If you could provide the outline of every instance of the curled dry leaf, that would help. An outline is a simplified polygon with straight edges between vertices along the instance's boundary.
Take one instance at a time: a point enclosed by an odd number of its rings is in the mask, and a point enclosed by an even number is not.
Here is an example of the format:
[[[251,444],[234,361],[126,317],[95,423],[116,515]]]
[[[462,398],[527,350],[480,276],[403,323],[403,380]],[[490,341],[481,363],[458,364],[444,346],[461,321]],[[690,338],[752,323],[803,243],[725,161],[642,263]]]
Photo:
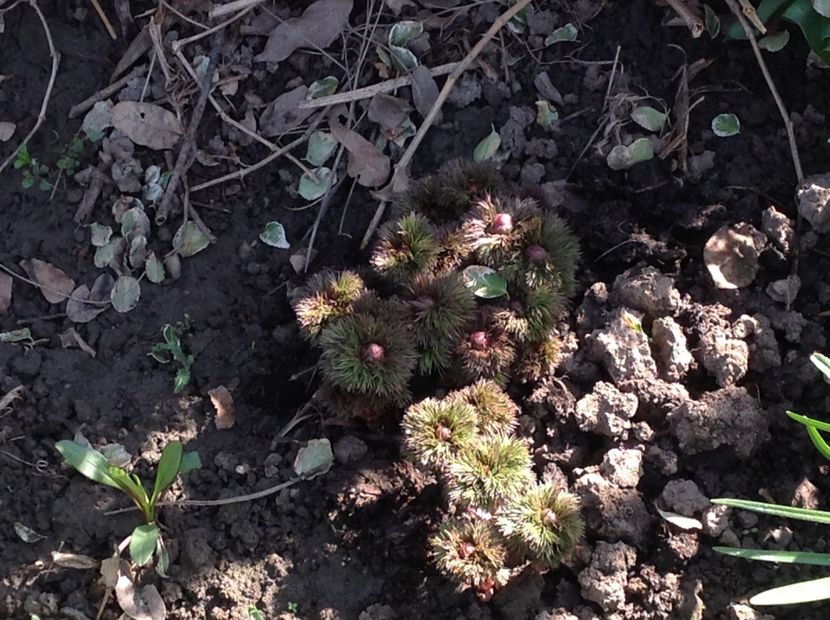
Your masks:
[[[416,108],[422,117],[426,117],[429,113],[438,97],[439,93],[439,89],[436,82],[427,68],[420,64],[409,73],[412,80],[412,92],[413,102]]]
[[[155,104],[130,101],[117,103],[112,110],[112,123],[114,127],[124,133],[132,142],[156,150],[172,149],[184,133],[181,123],[173,113]]]
[[[75,282],[62,270],[44,261],[37,259],[20,260],[20,265],[29,276],[40,288],[41,292],[49,303],[60,303],[70,295],[75,287]]]
[[[70,568],[84,570],[98,568],[101,563],[94,558],[84,555],[54,551],[51,553],[53,562],[57,565],[64,568]]]
[[[339,122],[338,117],[341,113],[336,110],[331,115],[329,119],[331,133],[343,146],[349,153],[348,165],[347,169],[349,176],[356,178],[359,184],[365,187],[379,187],[387,181],[391,168],[391,162],[389,157],[381,152],[375,145],[352,130],[347,128]]]
[[[59,335],[59,338],[62,348],[79,348],[93,358],[96,358],[96,352],[77,332],[74,328],[70,328]]]
[[[219,386],[207,392],[216,411],[215,425],[217,429],[222,430],[232,428],[235,423],[235,409],[232,395],[228,389],[224,386]]]
[[[74,323],[88,323],[109,307],[110,294],[114,284],[114,279],[107,273],[103,273],[94,282],[91,291],[87,285],[81,285],[73,291],[67,303],[66,310],[67,317]]]
[[[739,223],[732,226],[723,226],[706,243],[703,254],[704,262],[717,288],[726,289],[734,289],[746,287],[752,283],[759,270],[759,256],[766,243],[766,236],[748,223]]]
[[[128,574],[130,568],[127,562],[116,556],[102,560],[100,569],[101,579],[101,583],[108,588],[115,588],[119,577],[119,573],[123,573]]]
[[[354,0],[317,0],[306,9],[301,16],[283,21],[271,33],[263,52],[256,56],[255,60],[261,62],[279,62],[286,59],[298,48],[312,48],[323,49],[327,47],[336,39],[347,24]]]
[[[370,101],[367,113],[369,120],[380,125],[384,130],[392,130],[397,129],[400,125],[406,121],[411,110],[409,103],[403,99],[383,93],[374,96]]]
[[[12,389],[0,398],[0,417],[13,409],[12,405],[18,400],[22,400],[24,392],[24,388],[22,384]]]
[[[13,281],[11,277],[4,273],[0,272],[0,315],[4,314],[11,306]]]
[[[266,106],[259,120],[260,130],[265,137],[272,137],[280,135],[297,126],[311,114],[312,109],[303,109],[299,108],[300,103],[306,100],[309,91],[308,87],[301,85],[279,96]]]
[[[165,620],[167,613],[166,607],[163,600],[155,586],[149,585],[137,589],[131,578],[124,572],[120,572],[115,587],[116,597],[119,605],[126,615],[135,620]]]

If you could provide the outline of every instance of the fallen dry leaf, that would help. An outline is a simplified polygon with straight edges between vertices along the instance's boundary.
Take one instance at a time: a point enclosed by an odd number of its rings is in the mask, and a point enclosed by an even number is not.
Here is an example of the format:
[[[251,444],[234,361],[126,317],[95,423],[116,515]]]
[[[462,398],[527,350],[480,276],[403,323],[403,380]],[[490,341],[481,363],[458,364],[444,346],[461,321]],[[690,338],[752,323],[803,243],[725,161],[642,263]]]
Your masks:
[[[412,96],[414,105],[422,117],[426,117],[430,111],[438,97],[439,93],[439,89],[435,80],[428,69],[424,65],[419,65],[410,72],[410,76],[412,80]]]
[[[131,578],[122,572],[118,577],[115,587],[116,597],[119,605],[126,615],[135,620],[162,620],[166,619],[167,611],[164,602],[155,586],[149,585],[137,589]]]
[[[98,568],[101,563],[97,560],[89,556],[77,554],[54,551],[52,553],[52,559],[55,564],[64,568],[71,568],[83,570]]]
[[[325,49],[336,39],[348,23],[349,15],[353,6],[353,0],[318,0],[306,9],[301,16],[287,20],[279,24],[271,33],[263,52],[256,56],[255,60],[261,62],[279,62],[286,59],[298,48]]]
[[[24,389],[23,385],[19,385],[8,392],[0,398],[0,416],[1,416],[9,412],[13,409],[12,405],[17,401],[23,399]]]
[[[394,130],[400,127],[403,122],[407,120],[408,116],[411,111],[411,107],[408,102],[403,99],[387,94],[380,93],[374,96],[370,101],[367,113],[369,120],[380,125],[384,130]]]
[[[70,295],[75,287],[75,282],[62,270],[44,261],[38,259],[21,260],[20,265],[33,281],[36,282],[46,300],[53,304],[62,302]]]
[[[330,131],[335,138],[348,151],[349,155],[347,171],[350,176],[357,179],[358,183],[365,187],[379,187],[387,181],[391,168],[390,158],[379,150],[375,145],[352,130],[347,128],[338,121],[339,112],[334,110],[329,119]]]
[[[0,272],[0,314],[4,314],[8,310],[11,305],[12,299],[12,291],[13,281],[10,276],[4,273]]]
[[[300,109],[299,104],[307,98],[308,88],[302,85],[278,97],[267,106],[260,117],[259,123],[262,134],[267,137],[278,136],[297,126],[311,114],[312,109]]]
[[[110,301],[110,292],[114,285],[114,279],[107,273],[103,273],[94,282],[91,291],[87,285],[82,285],[76,288],[67,302],[66,311],[67,316],[73,323],[88,323],[109,307],[108,303],[100,303]]]
[[[752,283],[759,270],[758,258],[766,243],[766,236],[748,223],[739,223],[732,226],[723,226],[706,243],[703,254],[704,262],[717,288],[724,289],[734,289],[746,287]]]
[[[114,588],[118,582],[119,573],[128,573],[129,569],[129,564],[125,561],[116,556],[107,558],[101,561],[100,573],[101,575],[101,583],[108,588]]]
[[[11,122],[4,121],[0,123],[0,142],[5,142],[9,140],[13,135],[16,129],[16,125]]]
[[[112,123],[114,127],[122,132],[134,143],[156,150],[164,150],[173,148],[184,132],[180,122],[173,113],[155,104],[128,101],[116,104],[112,110]]]
[[[79,348],[93,358],[96,358],[96,353],[74,328],[70,328],[58,335],[62,348]]]
[[[232,428],[235,424],[235,409],[232,395],[228,389],[224,386],[219,386],[207,392],[216,411],[215,425],[217,429],[222,430]]]

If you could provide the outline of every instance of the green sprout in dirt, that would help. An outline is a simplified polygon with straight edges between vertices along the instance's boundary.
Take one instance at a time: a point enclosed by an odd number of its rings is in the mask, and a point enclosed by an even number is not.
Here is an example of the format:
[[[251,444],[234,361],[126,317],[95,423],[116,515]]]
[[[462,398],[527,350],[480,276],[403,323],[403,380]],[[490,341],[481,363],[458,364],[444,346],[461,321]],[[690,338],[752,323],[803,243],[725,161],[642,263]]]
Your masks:
[[[312,340],[317,338],[324,327],[333,320],[351,313],[355,302],[366,293],[366,287],[361,277],[354,272],[348,271],[337,273],[326,271],[313,275],[293,305],[301,331],[305,337]]]
[[[799,582],[766,590],[750,598],[750,604],[760,606],[798,604],[830,599],[830,576],[817,579]],[[713,547],[716,552],[743,559],[788,564],[798,564],[830,567],[830,553],[819,553],[807,551],[796,551],[749,549],[725,547]],[[740,499],[723,498],[711,500],[713,503],[766,515],[787,518],[825,525],[830,524],[830,512]],[[789,417],[805,426],[810,438],[821,455],[830,461],[830,446],[820,433],[830,432],[830,423],[824,422],[792,412],[786,412]],[[810,359],[828,381],[830,379],[830,358],[815,352]]]
[[[184,453],[182,443],[177,441],[170,442],[163,450],[158,465],[152,492],[148,493],[140,478],[115,465],[110,464],[103,454],[82,444],[68,440],[56,442],[55,447],[69,465],[91,480],[120,490],[130,498],[141,513],[144,523],[134,529],[129,542],[130,555],[134,563],[140,566],[148,565],[155,555],[157,559],[156,570],[164,576],[169,565],[169,558],[156,520],[158,503],[161,496],[172,486],[179,474],[199,468],[201,464],[197,453],[193,452]]]
[[[13,165],[15,169],[20,170],[22,175],[21,188],[28,189],[36,186],[43,191],[48,191],[52,189],[52,184],[50,181],[50,176],[51,172],[48,166],[40,163],[38,159],[32,157],[26,144],[22,144],[18,149],[16,157]]]
[[[584,529],[578,497],[554,484],[537,482],[528,446],[511,435],[519,408],[499,386],[489,381],[480,381],[470,386],[450,393],[442,399],[428,398],[409,407],[402,421],[405,448],[411,458],[434,471],[443,481],[453,517],[445,520],[431,541],[432,553],[439,570],[463,589],[472,587],[481,599],[487,600],[519,570],[529,564],[541,571],[556,567],[582,538]]]
[[[180,325],[174,326],[170,324],[164,324],[162,331],[164,341],[154,345],[148,355],[164,365],[175,361],[179,366],[174,381],[174,393],[181,393],[189,383],[191,378],[191,367],[195,360],[193,354],[186,354],[182,347],[181,338],[184,327]]]

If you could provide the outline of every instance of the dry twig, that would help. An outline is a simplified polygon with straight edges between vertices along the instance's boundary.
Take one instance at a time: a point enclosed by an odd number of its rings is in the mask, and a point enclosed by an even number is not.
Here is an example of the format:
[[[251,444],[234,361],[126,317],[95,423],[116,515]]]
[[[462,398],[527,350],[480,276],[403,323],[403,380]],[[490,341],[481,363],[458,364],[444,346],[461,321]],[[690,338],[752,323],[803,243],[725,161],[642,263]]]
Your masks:
[[[116,33],[110,21],[100,5],[98,0],[91,0],[94,8],[100,20],[101,20],[107,31],[113,40],[117,39]]]
[[[2,172],[10,163],[16,159],[18,151],[28,143],[40,127],[45,119],[48,106],[54,86],[59,66],[60,56],[55,47],[51,31],[45,17],[38,4],[37,0],[27,0],[29,4],[37,14],[41,22],[48,44],[52,61],[50,77],[45,91],[38,117],[33,127],[2,164],[0,164],[0,172]],[[1,13],[11,10],[19,3],[14,3]]]
[[[144,65],[136,67],[126,75],[115,82],[100,90],[95,93],[82,102],[73,106],[70,110],[68,115],[70,119],[75,118],[92,108],[97,102],[105,100],[118,91],[135,77],[142,75],[146,69]]]
[[[429,112],[399,161],[396,165],[389,185],[384,189],[393,191],[406,186],[408,177],[408,167],[418,147],[423,140],[427,132],[436,119],[443,105],[458,79],[499,31],[517,14],[529,4],[531,0],[519,0],[499,17],[484,34],[476,44],[456,66],[450,74]],[[363,250],[367,245],[384,214],[387,203],[386,199],[382,199],[364,236],[360,246]]]
[[[183,176],[192,164],[195,147],[196,132],[204,112],[209,94],[212,87],[211,83],[221,50],[223,39],[223,31],[214,32],[207,70],[201,84],[201,92],[191,116],[189,127],[179,152],[174,169],[158,207],[155,219],[157,224],[165,223],[172,204],[173,197]]]
[[[754,33],[736,0],[726,0],[727,4],[740,23],[751,45],[758,64],[782,118],[788,138],[791,157],[795,169],[797,180],[800,185],[803,181],[804,177],[794,133],[792,122],[765,62]]]
[[[671,7],[689,29],[693,38],[699,38],[703,33],[705,28],[703,19],[691,10],[684,0],[665,0],[667,4]]]

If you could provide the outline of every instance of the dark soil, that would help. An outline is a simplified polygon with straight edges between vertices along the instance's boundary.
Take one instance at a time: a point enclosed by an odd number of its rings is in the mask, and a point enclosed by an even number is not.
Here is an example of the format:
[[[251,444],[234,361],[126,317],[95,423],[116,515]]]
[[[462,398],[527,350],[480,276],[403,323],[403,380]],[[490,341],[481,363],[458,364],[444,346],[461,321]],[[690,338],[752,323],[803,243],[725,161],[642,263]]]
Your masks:
[[[126,507],[125,499],[63,468],[53,444],[80,431],[95,445],[117,442],[138,458],[137,471],[148,474],[168,440],[179,439],[200,454],[204,468],[187,475],[170,496],[195,499],[231,497],[267,488],[293,476],[291,466],[298,447],[310,438],[356,436],[369,447],[358,462],[337,463],[330,473],[265,499],[215,508],[165,507],[161,516],[172,557],[171,578],[145,577],[158,585],[171,618],[245,618],[254,604],[269,617],[332,618],[534,618],[539,611],[582,607],[575,570],[563,569],[523,583],[486,605],[455,591],[430,565],[425,542],[443,507],[439,487],[401,459],[394,431],[332,425],[318,412],[281,439],[278,434],[313,394],[315,353],[298,337],[286,292],[301,282],[284,252],[255,242],[265,222],[278,218],[295,250],[305,245],[318,210],[291,210],[304,204],[285,191],[285,163],[279,162],[239,184],[218,187],[197,200],[227,210],[201,209],[218,242],[184,263],[181,279],[161,287],[144,287],[138,308],[125,315],[110,311],[75,329],[96,352],[94,359],[79,349],[62,349],[58,335],[73,325],[34,288],[15,281],[13,306],[0,320],[0,332],[28,326],[39,345],[0,344],[0,396],[22,384],[25,400],[0,419],[0,618],[95,618],[103,593],[96,571],[54,567],[50,553],[59,549],[104,559],[138,522],[135,512],[106,517],[105,511]],[[780,256],[765,255],[762,273],[750,290],[715,292],[702,265],[702,244],[723,224],[745,221],[760,227],[761,211],[771,204],[793,218],[795,177],[781,120],[747,44],[690,39],[686,30],[661,27],[662,10],[645,0],[610,3],[582,29],[578,63],[553,45],[534,60],[518,39],[505,35],[516,64],[505,69],[495,52],[484,57],[501,77],[508,70],[516,88],[484,81],[484,97],[463,108],[449,106],[418,152],[414,174],[424,174],[451,157],[469,155],[492,123],[503,128],[516,107],[535,109],[534,76],[546,69],[565,98],[553,154],[514,156],[503,165],[504,176],[518,184],[541,164],[546,182],[564,179],[597,126],[611,63],[619,47],[618,82],[632,92],[674,102],[676,69],[703,57],[713,62],[690,85],[706,98],[691,112],[689,151],[715,151],[715,164],[696,185],[681,181],[669,162],[656,159],[625,173],[613,173],[593,148],[576,164],[560,209],[584,243],[579,295],[595,282],[611,283],[624,269],[643,261],[675,277],[678,289],[702,303],[722,303],[738,314],[760,311],[765,284],[788,275],[792,263]],[[827,393],[805,359],[825,345],[826,275],[830,261],[823,252],[806,252],[800,259],[801,291],[794,308],[808,320],[799,343],[779,338],[785,365],[742,382],[760,399],[772,422],[772,438],[750,461],[738,462],[726,455],[680,458],[678,474],[668,477],[648,468],[638,489],[656,520],[629,576],[629,618],[685,618],[678,592],[669,592],[665,574],[675,575],[686,594],[700,581],[705,618],[721,618],[728,603],[768,587],[822,572],[745,563],[712,553],[713,538],[681,533],[655,517],[654,501],[670,478],[694,479],[706,495],[757,498],[761,488],[783,503],[807,483],[820,504],[830,490],[829,469],[802,431],[783,417],[787,407],[820,414]],[[39,190],[21,190],[19,173],[8,169],[0,178],[0,262],[16,270],[19,260],[36,257],[58,265],[79,283],[91,283],[98,274],[89,251],[89,232],[72,224],[72,192],[59,190],[53,200]],[[46,120],[29,149],[50,164],[81,123],[67,120],[68,108],[104,86],[123,52],[123,37],[112,43],[92,12],[79,22],[70,5],[46,11],[63,60]],[[6,32],[0,36],[0,72],[13,77],[0,85],[0,118],[28,128],[34,120],[49,71],[48,51],[35,14],[24,5],[6,16]],[[766,57],[788,108],[797,114],[796,132],[806,174],[825,172],[830,153],[826,135],[830,80],[817,69],[805,70],[806,46],[795,36],[783,52]],[[342,185],[319,229],[312,268],[362,264],[366,257],[356,249],[377,204],[358,190],[338,235],[348,184]],[[191,323],[184,344],[196,357],[191,385],[182,396],[172,394],[173,370],[146,355],[166,325],[187,318]],[[611,443],[577,432],[570,434],[580,458],[559,463],[572,479],[573,470],[600,463]],[[222,384],[233,391],[238,423],[231,430],[216,431],[207,391]],[[718,140],[708,128],[713,115],[734,111],[743,122],[740,136]],[[447,28],[444,39],[481,32],[495,12],[483,9]],[[821,551],[827,544],[820,529],[793,522],[794,548]],[[744,546],[756,546],[776,521],[764,519],[740,532]],[[814,605],[794,611],[773,610],[774,618],[825,618],[827,606]],[[22,542],[13,524],[21,523],[45,537],[36,543]],[[309,56],[303,76],[327,75],[319,56]],[[193,167],[192,184],[217,176],[219,168]],[[561,1],[550,7],[558,25],[570,21]],[[699,373],[688,387],[693,392],[712,388]],[[267,102],[281,91],[282,73],[272,91],[259,93]],[[204,124],[208,139],[217,129],[209,113]],[[111,601],[102,617],[118,618],[118,607]],[[242,159],[254,162],[262,153],[252,146]],[[589,391],[592,382],[573,379],[578,390]],[[540,137],[534,125],[522,139]],[[363,23],[359,6],[350,23]],[[537,449],[547,435],[535,433]],[[4,158],[14,140],[0,147]],[[169,239],[175,227],[158,232]]]

